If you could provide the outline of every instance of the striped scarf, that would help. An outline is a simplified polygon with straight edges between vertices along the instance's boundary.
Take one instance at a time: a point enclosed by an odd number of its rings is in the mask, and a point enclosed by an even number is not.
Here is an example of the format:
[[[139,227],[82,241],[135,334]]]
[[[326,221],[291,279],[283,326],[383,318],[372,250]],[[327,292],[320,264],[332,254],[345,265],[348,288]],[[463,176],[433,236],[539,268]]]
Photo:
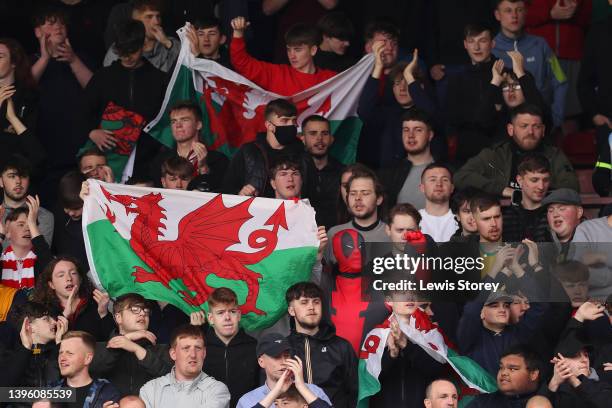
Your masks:
[[[33,288],[35,283],[34,266],[37,258],[35,254],[30,250],[24,259],[19,259],[15,254],[11,246],[8,246],[3,252],[0,261],[2,268],[2,275],[0,283],[6,286],[18,289],[27,288]]]

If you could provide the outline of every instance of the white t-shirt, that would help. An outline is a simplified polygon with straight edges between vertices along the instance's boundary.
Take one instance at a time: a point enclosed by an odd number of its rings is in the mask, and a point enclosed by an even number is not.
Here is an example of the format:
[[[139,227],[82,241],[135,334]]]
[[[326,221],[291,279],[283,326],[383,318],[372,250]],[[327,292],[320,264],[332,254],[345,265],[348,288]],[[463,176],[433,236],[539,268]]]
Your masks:
[[[450,209],[444,216],[434,216],[427,213],[425,209],[422,209],[418,211],[421,214],[422,218],[420,226],[422,232],[429,235],[437,242],[448,242],[452,236],[456,231],[458,227],[458,224],[454,217],[453,213]]]

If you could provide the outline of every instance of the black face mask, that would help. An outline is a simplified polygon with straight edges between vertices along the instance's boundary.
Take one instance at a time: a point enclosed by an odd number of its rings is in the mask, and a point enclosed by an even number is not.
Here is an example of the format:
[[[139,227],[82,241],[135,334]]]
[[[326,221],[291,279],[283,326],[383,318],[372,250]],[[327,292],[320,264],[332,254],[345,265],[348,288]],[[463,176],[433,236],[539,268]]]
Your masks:
[[[297,127],[293,125],[288,125],[284,126],[275,126],[275,131],[274,133],[277,140],[280,144],[285,146],[294,143],[298,140],[297,137]]]

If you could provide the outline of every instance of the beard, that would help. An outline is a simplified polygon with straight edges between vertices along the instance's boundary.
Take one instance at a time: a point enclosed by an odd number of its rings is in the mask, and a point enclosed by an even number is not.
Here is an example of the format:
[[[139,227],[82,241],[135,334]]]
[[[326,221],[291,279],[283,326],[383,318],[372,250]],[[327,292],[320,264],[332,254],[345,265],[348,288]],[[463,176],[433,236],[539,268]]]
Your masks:
[[[362,215],[358,215],[354,214],[351,208],[349,208],[349,212],[354,218],[359,219],[365,219],[369,218],[376,213],[377,209],[378,208],[374,208],[374,209],[369,211]]]
[[[318,328],[321,321],[320,315],[315,324],[310,321],[305,321],[296,317],[296,320],[299,325],[304,328],[308,330],[313,330]]]
[[[406,151],[408,154],[415,155],[419,155],[423,153],[429,148],[429,144],[426,144],[421,147],[406,149]]]
[[[7,190],[4,191],[4,194],[10,199],[14,201],[20,201],[27,195],[27,191],[28,190],[24,189],[23,193],[19,196],[16,195]]]

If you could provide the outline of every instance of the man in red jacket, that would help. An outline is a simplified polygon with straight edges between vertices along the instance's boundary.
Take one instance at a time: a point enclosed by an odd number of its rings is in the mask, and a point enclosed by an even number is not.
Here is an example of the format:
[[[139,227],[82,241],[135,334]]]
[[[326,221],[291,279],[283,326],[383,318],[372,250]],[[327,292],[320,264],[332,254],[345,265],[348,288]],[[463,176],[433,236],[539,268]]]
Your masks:
[[[287,47],[287,54],[290,65],[263,62],[251,57],[248,53],[244,39],[244,32],[250,23],[243,17],[236,17],[231,22],[233,30],[233,37],[230,47],[230,58],[235,70],[248,79],[267,90],[285,96],[289,96],[309,88],[334,76],[336,72],[317,68],[314,62],[314,57],[318,51],[319,35],[315,28],[300,24],[294,26],[288,30],[285,36]]]

